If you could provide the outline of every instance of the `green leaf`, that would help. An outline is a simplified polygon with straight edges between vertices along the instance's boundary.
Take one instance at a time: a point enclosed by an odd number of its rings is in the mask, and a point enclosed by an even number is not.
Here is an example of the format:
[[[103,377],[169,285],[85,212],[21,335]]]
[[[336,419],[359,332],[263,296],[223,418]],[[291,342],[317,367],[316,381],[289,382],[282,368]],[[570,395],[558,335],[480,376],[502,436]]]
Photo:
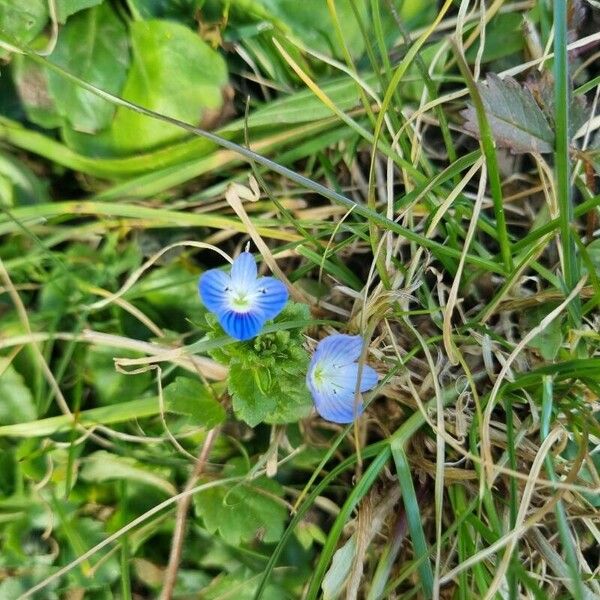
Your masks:
[[[298,2],[298,0],[259,0],[266,10],[267,14],[285,24],[294,35],[298,36],[308,47],[339,58],[343,58],[342,51],[336,37],[333,23],[326,2]],[[351,3],[347,2],[336,3],[336,11],[344,37],[345,43],[354,57],[360,56],[364,50],[364,40],[353,12]],[[360,14],[364,18],[366,12],[362,3],[358,3]]]
[[[169,472],[165,469],[161,471],[155,468],[151,469],[131,458],[119,456],[105,451],[98,451],[85,458],[79,476],[86,481],[99,482],[112,481],[122,479],[152,486],[162,490],[169,495],[175,495],[178,491],[167,479]]]
[[[54,100],[50,94],[48,80],[48,72],[41,66],[35,63],[30,58],[18,54],[13,57],[12,72],[13,80],[19,97],[28,119],[34,123],[45,128],[55,128],[61,126],[62,118],[58,112]]]
[[[514,153],[524,153],[531,152],[548,153],[553,151],[554,133],[540,106],[536,103],[530,90],[521,86],[512,78],[500,79],[496,74],[489,74],[485,83],[478,85],[481,96],[487,116],[495,141],[499,146],[510,149]],[[468,131],[479,137],[479,130],[476,112],[473,106],[470,106],[460,114],[467,119],[463,126]]]
[[[180,376],[163,390],[165,403],[169,412],[192,416],[196,423],[210,429],[224,421],[226,416],[225,410],[215,399],[205,385],[194,379]]]
[[[261,477],[248,482],[211,488],[200,492],[193,498],[197,515],[201,517],[207,530],[212,534],[218,531],[222,538],[228,543],[236,546],[257,539],[267,543],[277,542],[282,535],[287,513],[285,506],[275,498],[283,495],[282,487],[276,482],[265,477]],[[242,476],[246,471],[241,461],[236,459],[229,462],[224,468],[223,477]]]
[[[233,408],[238,418],[243,420],[252,427],[264,420],[270,412],[276,410],[277,402],[273,395],[269,393],[273,383],[270,372],[262,368],[258,365],[250,367],[240,362],[236,361],[230,364],[230,371],[228,380],[229,390],[233,400]]]
[[[49,201],[47,185],[40,180],[26,164],[8,154],[0,153],[0,174],[10,186],[10,193],[11,205],[30,205]]]
[[[84,11],[72,17],[62,29],[55,50],[52,54],[51,60],[68,71],[110,93],[119,94],[123,88],[129,63],[128,38],[125,26],[112,9],[108,2],[100,6]],[[70,82],[50,70],[48,76],[49,88],[59,112],[76,131],[94,132],[109,126],[115,111],[114,105]]]
[[[255,573],[247,567],[240,567],[231,573],[223,572],[212,581],[208,587],[202,588],[200,597],[204,600],[222,600],[226,599],[245,600],[254,600],[259,581]],[[288,593],[283,589],[271,583],[264,591],[261,596],[261,600],[279,600],[290,597]]]
[[[133,61],[122,95],[125,99],[165,115],[193,124],[198,124],[206,110],[216,110],[221,107],[222,99],[221,91],[227,81],[227,72],[225,63],[219,54],[207,45],[199,36],[183,25],[169,21],[153,20],[144,22],[138,21],[131,24],[131,38]],[[113,139],[118,149],[125,152],[133,152],[173,140],[186,134],[181,129],[142,115],[120,106],[117,110],[112,129]]]
[[[592,264],[594,265],[596,274],[600,275],[600,239],[596,239],[588,244],[586,248],[590,258]]]
[[[274,391],[277,403],[277,408],[266,416],[265,422],[271,424],[280,424],[291,423],[307,417],[312,409],[313,405],[311,396],[305,382],[306,373],[308,366],[308,357],[303,350],[303,355],[298,364],[293,370],[286,371],[285,368],[277,369],[275,375],[277,378],[277,386]]]
[[[170,19],[182,22],[188,22],[193,23],[195,10],[201,5],[200,0],[178,0],[175,2],[172,0],[129,0],[129,5],[132,11],[135,11],[140,20],[161,19]]]
[[[309,358],[303,347],[304,340],[301,327],[288,330],[279,330],[272,333],[263,334],[252,340],[223,346],[212,350],[211,354],[215,360],[229,365],[229,392],[233,400],[233,407],[237,417],[253,427],[262,422],[274,424],[295,422],[308,415],[312,407],[312,401],[305,383],[305,379]],[[275,325],[288,322],[305,322],[309,320],[309,311],[307,306],[299,303],[289,303],[274,321]],[[209,340],[222,338],[223,333],[214,316],[208,313],[207,321],[212,330],[208,335]]]
[[[0,424],[4,425],[27,422],[34,420],[37,416],[32,394],[30,390],[25,384],[22,377],[10,363],[7,358],[0,357]]]
[[[97,5],[102,4],[103,0],[57,0],[57,13],[58,21],[62,24],[64,24],[69,16],[84,9],[92,7]]]
[[[555,110],[555,99],[554,94],[555,90],[554,79],[550,71],[545,71],[540,75],[532,75],[526,82],[526,87],[532,94],[535,100],[542,110],[552,128],[554,128]],[[591,116],[585,95],[578,95],[572,94],[569,105],[569,136],[573,137],[576,133],[588,120]]]
[[[529,342],[528,346],[539,351],[543,358],[549,362],[555,359],[563,342],[560,319],[554,319],[541,333],[537,335]],[[544,305],[531,309],[525,313],[525,330],[529,330],[537,326],[541,321],[555,306]]]
[[[0,0],[0,32],[7,34],[18,42],[27,44],[37,36],[43,29],[48,19],[48,10],[46,0],[29,0],[25,1],[7,0]],[[0,56],[4,56],[6,52],[0,49]]]
[[[140,397],[151,385],[152,373],[148,372],[131,375],[120,373],[115,369],[114,357],[139,357],[139,354],[121,349],[92,345],[87,350],[85,358],[85,373],[86,381],[94,388],[99,405],[108,405]]]

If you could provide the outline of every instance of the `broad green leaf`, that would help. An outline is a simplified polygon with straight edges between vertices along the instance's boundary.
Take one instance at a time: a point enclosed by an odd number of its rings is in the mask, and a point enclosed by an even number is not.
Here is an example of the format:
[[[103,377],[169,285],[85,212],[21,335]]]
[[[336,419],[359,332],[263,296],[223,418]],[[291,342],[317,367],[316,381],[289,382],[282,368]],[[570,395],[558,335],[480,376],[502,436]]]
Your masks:
[[[202,0],[178,0],[174,2],[173,0],[129,0],[129,5],[131,9],[141,20],[158,19],[170,19],[182,22],[188,22],[193,23],[195,10],[202,4]]]
[[[119,94],[124,84],[129,63],[128,39],[125,25],[115,13],[108,2],[100,6],[81,12],[73,16],[62,29],[55,49],[51,56],[53,62],[88,82],[110,93]],[[49,87],[58,111],[75,130],[87,132],[94,132],[109,126],[116,108],[104,99],[68,81],[56,73],[49,71],[48,75]]]
[[[4,153],[0,153],[0,175],[10,184],[10,204],[15,206],[36,204],[50,201],[49,200],[47,185],[40,180],[26,164],[10,155]]]
[[[226,542],[235,546],[255,540],[272,543],[278,540],[282,534],[287,512],[285,506],[276,498],[284,492],[278,483],[265,477],[261,477],[245,483],[240,483],[229,486],[219,486],[202,491],[195,495],[194,500],[197,515],[201,517],[207,530],[213,535],[217,531]],[[246,472],[240,460],[232,460],[224,468],[223,477],[241,476]]]
[[[198,124],[207,110],[217,111],[222,105],[222,89],[227,81],[227,70],[224,60],[195,33],[186,27],[177,23],[159,20],[137,21],[131,24],[131,39],[133,62],[122,94],[125,99],[165,115],[193,124]],[[139,114],[119,106],[113,124],[112,132],[116,147],[123,152],[132,152],[158,145],[185,135],[181,129]]]
[[[95,482],[104,482],[122,479],[152,486],[162,490],[169,495],[177,494],[176,488],[167,480],[168,470],[151,469],[132,458],[119,456],[106,451],[98,451],[86,457],[82,464],[79,475],[83,480]]]
[[[485,45],[481,59],[484,64],[499,60],[519,52],[522,50],[525,43],[523,32],[523,14],[516,12],[508,12],[504,14],[499,14],[486,26],[485,41]],[[476,60],[479,49],[479,44],[473,44],[465,53],[468,62],[471,63]]]
[[[248,366],[240,362],[236,361],[230,364],[230,371],[228,381],[229,391],[233,400],[233,408],[237,417],[253,427],[263,421],[271,411],[275,410],[277,406],[276,398],[270,392],[273,383],[270,372],[257,365],[253,366]]]
[[[37,36],[43,29],[48,19],[47,0],[28,0],[24,1],[14,0],[0,0],[0,32],[4,33],[19,42],[27,44]],[[0,49],[0,56],[4,56],[6,52]]]
[[[284,23],[294,35],[301,39],[308,47],[339,58],[343,58],[342,52],[326,2],[300,2],[296,0],[259,0],[270,17]],[[336,11],[344,36],[345,43],[353,57],[359,57],[364,50],[364,40],[349,2],[336,2]],[[366,12],[362,3],[357,3],[364,19]]]
[[[554,134],[542,110],[535,101],[530,91],[511,78],[500,79],[497,75],[489,74],[486,83],[478,84],[479,91],[485,108],[488,121],[497,144],[502,147],[510,149],[514,153],[525,153],[529,152],[548,153],[553,150]],[[466,130],[478,136],[479,130],[476,113],[474,107],[470,106],[460,114],[467,119],[464,125]]]
[[[17,54],[13,57],[12,74],[14,83],[23,108],[29,120],[45,128],[55,128],[61,126],[62,118],[58,112],[53,98],[49,92],[48,72],[41,66],[35,63],[26,56]]]
[[[37,416],[32,394],[30,390],[25,384],[22,377],[9,362],[8,358],[0,357],[0,424],[5,425],[28,422],[34,420]]]
[[[545,360],[550,361],[555,359],[563,342],[560,319],[554,319],[541,333],[537,335],[527,344],[531,348],[537,349]],[[527,331],[539,325],[540,321],[556,306],[549,306],[545,305],[528,310],[525,315],[524,324]]]
[[[194,419],[194,424],[203,426],[210,429],[224,421],[226,416],[225,410],[215,399],[205,385],[198,381],[187,377],[177,377],[175,381],[166,387],[163,392],[166,406],[169,412],[180,414],[189,415]]]
[[[84,9],[92,7],[101,4],[105,0],[57,0],[57,14],[58,20],[61,24],[65,23],[68,17]]]
[[[93,345],[87,348],[85,359],[85,374],[86,380],[96,393],[99,405],[106,405],[138,398],[151,386],[152,378],[152,373],[148,372],[131,375],[126,375],[115,370],[114,357],[139,357],[139,355],[122,349]]]
[[[257,587],[259,583],[259,579],[254,572],[247,567],[241,567],[230,573],[220,573],[208,586],[201,590],[201,595],[197,596],[203,600],[223,600],[227,599],[242,600],[254,600]],[[273,584],[269,584],[261,595],[261,600],[280,600],[291,597],[285,590]]]

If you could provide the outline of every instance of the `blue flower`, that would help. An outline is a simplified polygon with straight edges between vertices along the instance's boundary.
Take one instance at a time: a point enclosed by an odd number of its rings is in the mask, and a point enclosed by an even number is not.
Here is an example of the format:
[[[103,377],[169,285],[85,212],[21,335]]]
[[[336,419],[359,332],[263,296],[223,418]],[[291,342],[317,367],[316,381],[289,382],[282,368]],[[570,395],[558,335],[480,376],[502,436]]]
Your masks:
[[[218,269],[209,270],[202,275],[199,282],[199,293],[206,308],[217,316],[219,323],[230,336],[239,340],[248,340],[258,335],[267,320],[272,319],[280,313],[288,300],[288,293],[284,284],[273,277],[258,277],[256,263],[251,253],[243,252],[234,261],[229,275]]]
[[[316,409],[320,416],[329,421],[344,424],[350,423],[363,412],[364,408],[362,402],[355,404],[355,392],[357,383],[359,366],[357,362],[361,353],[363,342],[362,337],[339,334],[334,334],[320,341],[312,358],[307,375],[306,381],[313,398]],[[362,393],[374,387],[378,381],[378,373],[372,368],[363,364],[359,389]]]

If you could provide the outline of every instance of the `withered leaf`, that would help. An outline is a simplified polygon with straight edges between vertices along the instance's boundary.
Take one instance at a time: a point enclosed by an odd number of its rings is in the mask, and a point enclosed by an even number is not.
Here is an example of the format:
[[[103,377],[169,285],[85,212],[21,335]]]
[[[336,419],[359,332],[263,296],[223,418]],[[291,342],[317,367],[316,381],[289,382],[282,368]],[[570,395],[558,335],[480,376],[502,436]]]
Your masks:
[[[553,151],[554,134],[546,116],[536,102],[530,90],[521,86],[517,81],[509,77],[502,79],[494,74],[489,74],[486,82],[477,84],[492,132],[498,146],[510,149],[515,154],[532,152],[547,153]],[[479,128],[476,111],[470,104],[461,114],[466,120],[464,127],[467,131],[479,138]]]

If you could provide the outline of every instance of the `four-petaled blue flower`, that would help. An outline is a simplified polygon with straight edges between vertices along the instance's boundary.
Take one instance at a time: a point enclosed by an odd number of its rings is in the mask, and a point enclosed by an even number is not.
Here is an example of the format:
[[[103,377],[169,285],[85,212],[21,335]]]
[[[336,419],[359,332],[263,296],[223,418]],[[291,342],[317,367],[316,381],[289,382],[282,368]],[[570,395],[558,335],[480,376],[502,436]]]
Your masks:
[[[320,341],[312,358],[307,375],[307,385],[313,397],[316,409],[320,416],[329,421],[342,424],[350,423],[364,411],[363,402],[355,403],[355,393],[358,377],[359,366],[357,362],[360,356],[363,343],[362,337],[340,334],[334,334]],[[359,391],[364,393],[374,387],[378,381],[378,373],[372,368],[363,364],[361,375]]]
[[[287,289],[282,282],[272,277],[258,277],[256,263],[251,253],[243,252],[234,261],[229,275],[218,269],[209,270],[202,275],[199,282],[199,293],[206,308],[217,316],[219,323],[230,336],[239,340],[248,340],[258,335],[266,321],[275,318],[284,307],[288,299]]]

